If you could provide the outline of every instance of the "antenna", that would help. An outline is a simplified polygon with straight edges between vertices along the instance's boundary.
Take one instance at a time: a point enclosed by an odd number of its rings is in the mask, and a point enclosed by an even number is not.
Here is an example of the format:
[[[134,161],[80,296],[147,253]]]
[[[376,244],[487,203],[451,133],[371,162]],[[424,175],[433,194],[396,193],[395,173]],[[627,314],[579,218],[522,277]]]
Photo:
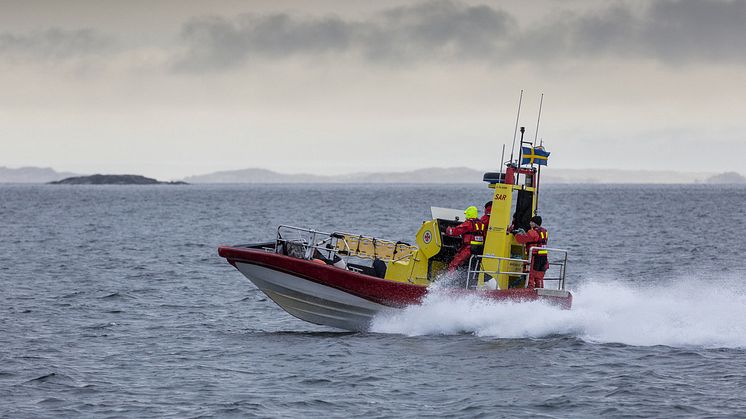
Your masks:
[[[536,141],[538,136],[540,119],[541,118],[541,114],[543,103],[543,98],[544,94],[542,92],[540,100],[540,104],[538,114],[534,141],[532,146],[536,146]]]
[[[541,165],[538,165],[538,170],[536,180],[536,190],[535,194],[536,200],[536,208],[535,215],[538,215],[539,211],[539,196],[540,185]],[[543,144],[543,138],[542,138],[539,145],[542,146]]]
[[[519,100],[518,108],[515,127],[514,132],[513,143],[511,148],[511,152],[510,161],[512,163],[514,155],[515,142],[517,134],[518,128],[518,122],[519,120],[522,101],[523,91],[525,90],[521,89]]]
[[[502,152],[500,162],[500,178],[503,182],[504,181],[503,174],[504,159],[505,149],[505,144],[503,144],[502,148]]]
[[[518,169],[515,181],[515,184],[518,184],[520,176],[520,170],[522,159],[523,144],[524,142],[523,140],[525,131],[525,127],[520,127],[521,137],[521,143],[519,147],[519,155],[518,159],[517,164]]]
[[[535,193],[536,201],[536,207],[535,213],[538,214],[539,208],[539,196],[540,182],[541,170],[541,166],[539,163],[538,170],[536,176],[536,189]],[[540,104],[538,114],[534,140],[533,145],[535,148],[538,135],[541,115],[543,104],[543,98],[544,94],[542,92],[540,99]],[[543,137],[539,143],[540,147],[543,143]]]

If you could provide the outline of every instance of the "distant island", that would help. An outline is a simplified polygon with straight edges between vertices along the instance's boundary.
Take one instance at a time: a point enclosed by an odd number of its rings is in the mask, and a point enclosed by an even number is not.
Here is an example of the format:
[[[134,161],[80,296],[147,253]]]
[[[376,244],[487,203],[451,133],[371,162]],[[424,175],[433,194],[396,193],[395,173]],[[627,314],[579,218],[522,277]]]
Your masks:
[[[48,182],[51,184],[78,185],[154,185],[159,184],[182,185],[189,184],[181,181],[171,182],[163,182],[155,179],[137,175],[109,175],[95,174],[88,176],[81,176],[71,177],[56,181]]]
[[[711,177],[707,179],[707,183],[722,184],[742,184],[746,183],[746,177],[743,176],[735,172],[726,172]]]

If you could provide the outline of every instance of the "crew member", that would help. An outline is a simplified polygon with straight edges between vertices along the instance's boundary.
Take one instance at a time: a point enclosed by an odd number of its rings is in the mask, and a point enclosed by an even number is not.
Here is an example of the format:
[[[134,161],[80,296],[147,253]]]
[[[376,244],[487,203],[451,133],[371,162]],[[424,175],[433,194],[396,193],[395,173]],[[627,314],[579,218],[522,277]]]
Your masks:
[[[466,217],[466,221],[455,227],[450,227],[446,229],[446,235],[453,236],[462,236],[462,244],[455,256],[448,266],[449,271],[453,271],[468,261],[472,254],[481,254],[483,249],[486,226],[478,217],[478,209],[474,206],[470,206],[464,212]]]
[[[543,279],[549,266],[547,254],[546,250],[540,249],[532,250],[532,248],[546,246],[548,235],[547,230],[541,226],[543,219],[539,216],[535,216],[530,219],[530,229],[527,233],[521,229],[514,231],[515,239],[520,243],[525,244],[527,257],[533,250],[532,261],[532,266],[529,267],[529,274],[527,288],[543,288]]]
[[[485,203],[484,208],[484,213],[480,220],[485,226],[486,227],[490,226],[489,225],[489,221],[491,213],[491,210],[493,202],[489,201]]]

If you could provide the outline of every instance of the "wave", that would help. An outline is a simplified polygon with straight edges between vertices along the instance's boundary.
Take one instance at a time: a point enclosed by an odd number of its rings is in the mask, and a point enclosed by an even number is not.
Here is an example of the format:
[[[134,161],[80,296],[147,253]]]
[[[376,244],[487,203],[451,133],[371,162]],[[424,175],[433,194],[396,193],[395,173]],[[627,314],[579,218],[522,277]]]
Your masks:
[[[742,279],[707,281],[689,278],[673,282],[643,287],[615,282],[588,282],[573,290],[574,299],[572,310],[565,310],[540,302],[496,302],[476,296],[456,297],[435,290],[428,295],[421,305],[409,307],[403,310],[382,313],[374,318],[371,330],[380,333],[395,333],[413,336],[424,335],[447,335],[469,333],[482,337],[509,338],[542,338],[559,335],[573,336],[591,343],[618,343],[637,346],[656,346],[722,348],[746,348],[746,286]]]

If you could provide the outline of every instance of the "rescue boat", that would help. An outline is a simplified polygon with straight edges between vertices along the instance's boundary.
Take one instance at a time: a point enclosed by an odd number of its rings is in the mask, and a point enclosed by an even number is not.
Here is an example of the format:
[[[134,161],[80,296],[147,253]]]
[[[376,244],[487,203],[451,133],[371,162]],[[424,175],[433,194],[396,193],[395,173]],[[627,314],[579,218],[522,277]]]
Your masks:
[[[564,288],[568,256],[565,250],[543,246],[527,252],[525,246],[517,241],[513,233],[519,229],[529,230],[531,217],[536,215],[540,185],[541,163],[546,161],[547,153],[536,151],[544,149],[524,140],[522,126],[519,159],[501,163],[501,172],[488,172],[483,175],[491,196],[492,207],[481,251],[473,253],[465,267],[450,273],[447,266],[462,246],[462,239],[444,234],[448,228],[457,226],[465,220],[464,211],[435,207],[431,207],[432,218],[424,221],[416,235],[414,244],[345,232],[323,232],[308,228],[280,225],[274,240],[261,243],[219,247],[218,253],[289,314],[308,322],[353,331],[367,331],[374,316],[381,311],[396,310],[422,303],[425,296],[435,288],[455,296],[474,295],[490,300],[509,302],[541,301],[567,309],[572,306],[572,294]],[[550,267],[543,278],[547,288],[526,288],[535,250],[547,255]]]

